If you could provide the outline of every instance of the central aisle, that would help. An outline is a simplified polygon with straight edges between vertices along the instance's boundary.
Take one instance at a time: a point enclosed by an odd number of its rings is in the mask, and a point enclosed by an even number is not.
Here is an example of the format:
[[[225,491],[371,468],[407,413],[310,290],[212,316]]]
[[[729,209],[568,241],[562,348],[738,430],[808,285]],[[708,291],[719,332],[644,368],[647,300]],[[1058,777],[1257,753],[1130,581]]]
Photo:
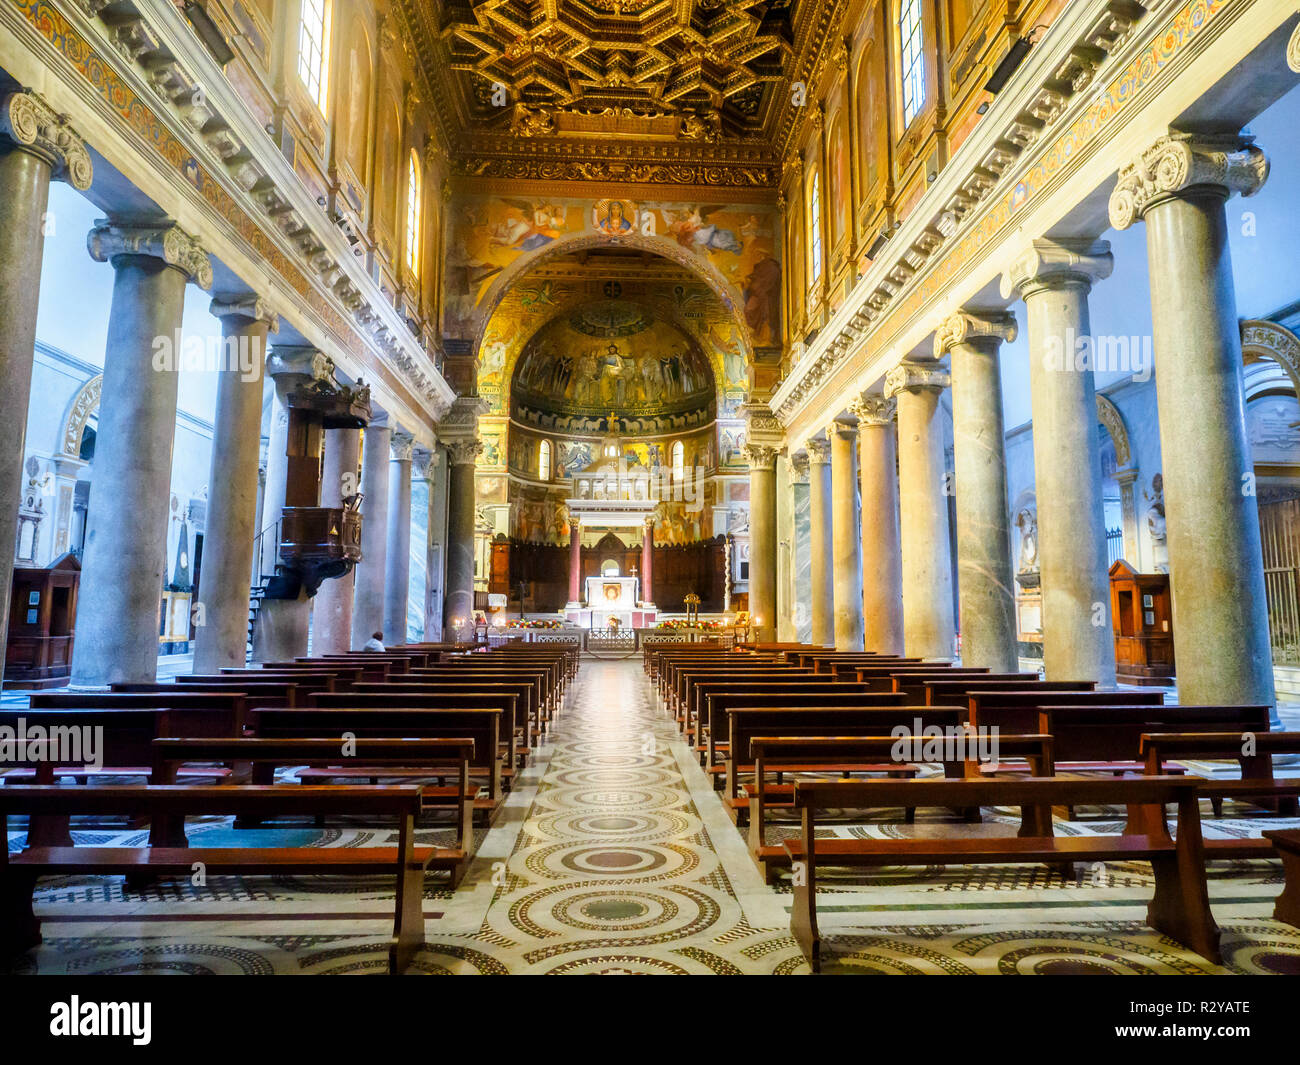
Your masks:
[[[657,706],[639,657],[611,661],[585,660],[550,736],[481,847],[474,868],[440,920],[427,925],[432,948],[423,954],[424,963],[462,972],[567,973],[779,973],[808,971],[788,929],[788,914],[779,897],[764,886],[736,831],[665,711]]]

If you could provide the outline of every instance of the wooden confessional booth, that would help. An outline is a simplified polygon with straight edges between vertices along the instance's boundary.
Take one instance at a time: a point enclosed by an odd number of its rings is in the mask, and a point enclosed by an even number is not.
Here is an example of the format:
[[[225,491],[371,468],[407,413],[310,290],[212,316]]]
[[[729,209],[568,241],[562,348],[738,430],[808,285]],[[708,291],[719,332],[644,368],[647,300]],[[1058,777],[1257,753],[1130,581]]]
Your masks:
[[[1117,680],[1126,684],[1160,686],[1173,685],[1175,672],[1171,601],[1168,575],[1159,573],[1139,573],[1122,559],[1118,559],[1109,570],[1111,605],[1115,641]]]
[[[4,687],[17,689],[40,689],[65,685],[69,682],[80,571],[79,560],[72,553],[64,553],[47,568],[15,567],[12,580],[4,676]]]

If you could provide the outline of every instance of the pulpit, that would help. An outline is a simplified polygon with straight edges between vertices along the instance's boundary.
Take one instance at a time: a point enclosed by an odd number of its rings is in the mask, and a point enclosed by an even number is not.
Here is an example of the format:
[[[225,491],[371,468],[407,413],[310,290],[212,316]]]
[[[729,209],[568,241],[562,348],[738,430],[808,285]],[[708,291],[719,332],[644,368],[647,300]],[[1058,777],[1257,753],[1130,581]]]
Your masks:
[[[1111,607],[1115,640],[1117,681],[1130,684],[1162,686],[1172,684],[1175,675],[1171,604],[1168,573],[1139,573],[1121,558],[1110,568]]]

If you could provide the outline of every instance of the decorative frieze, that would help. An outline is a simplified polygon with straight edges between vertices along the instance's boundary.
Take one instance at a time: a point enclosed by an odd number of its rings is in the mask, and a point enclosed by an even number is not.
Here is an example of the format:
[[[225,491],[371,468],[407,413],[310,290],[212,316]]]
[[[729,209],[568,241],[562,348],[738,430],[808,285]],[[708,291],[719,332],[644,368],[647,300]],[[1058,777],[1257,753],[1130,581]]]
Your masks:
[[[156,258],[179,270],[202,289],[210,289],[213,280],[212,266],[208,255],[198,240],[173,223],[131,223],[100,219],[88,235],[88,251],[98,262],[114,262],[122,256],[146,256]]]
[[[1140,219],[1152,205],[1193,188],[1211,186],[1222,189],[1225,197],[1237,192],[1247,197],[1257,193],[1267,179],[1269,166],[1267,158],[1249,136],[1232,135],[1224,137],[1172,132],[1160,138],[1141,153],[1138,159],[1123,168],[1109,200],[1109,216],[1112,226],[1122,231]]]
[[[7,94],[0,102],[0,135],[18,148],[36,155],[50,165],[53,178],[64,180],[82,192],[89,188],[93,177],[93,165],[84,141],[68,123],[67,116],[57,113],[37,94],[25,90]]]

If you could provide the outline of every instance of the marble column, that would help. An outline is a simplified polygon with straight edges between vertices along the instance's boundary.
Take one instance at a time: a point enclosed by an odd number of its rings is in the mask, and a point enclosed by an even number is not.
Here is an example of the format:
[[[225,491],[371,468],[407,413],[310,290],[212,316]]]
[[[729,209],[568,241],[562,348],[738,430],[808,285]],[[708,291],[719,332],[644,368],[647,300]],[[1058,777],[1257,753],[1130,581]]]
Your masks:
[[[793,488],[791,478],[793,456],[783,455],[777,459],[776,470],[777,573],[777,604],[776,629],[778,642],[797,642],[793,566],[795,538]]]
[[[646,520],[643,533],[641,573],[642,602],[644,606],[653,607],[653,563],[654,541],[654,520],[652,516]]]
[[[445,630],[454,640],[458,634],[454,624],[458,620],[462,622],[461,635],[472,640],[474,611],[475,461],[483,446],[478,439],[447,440],[449,463],[447,567],[445,609]]]
[[[568,609],[577,609],[581,607],[582,584],[581,539],[581,522],[575,517],[570,517],[569,584]]]
[[[361,649],[375,632],[383,631],[385,642],[394,637],[385,630],[385,584],[387,567],[389,474],[392,428],[382,421],[371,421],[364,431],[362,440],[361,509],[362,520],[361,539],[362,558],[355,567],[352,643],[354,649]]]
[[[1016,339],[1015,317],[1001,312],[960,311],[943,322],[935,336],[935,357],[949,356],[954,429],[957,561],[962,659],[963,666],[985,667],[994,672],[1015,672],[1019,665],[1009,530],[1004,424],[999,360],[1000,344]]]
[[[893,400],[880,395],[865,394],[852,407],[858,419],[860,466],[864,650],[901,655],[904,647],[901,547],[898,512],[897,454],[894,421],[895,405]]]
[[[827,429],[831,444],[831,451],[834,599],[834,643],[837,651],[862,651],[864,646],[864,604],[862,542],[859,522],[857,426],[835,421]]]
[[[327,356],[310,346],[276,344],[266,365],[273,384],[271,417],[261,523],[259,548],[262,584],[275,575],[280,564],[279,554],[280,522],[285,504],[288,473],[288,397],[293,391],[314,381],[333,381],[334,364]],[[304,589],[293,599],[263,599],[258,606],[253,633],[252,661],[256,663],[288,661],[308,653],[312,604]]]
[[[793,641],[811,643],[811,616],[810,593],[811,580],[810,519],[810,463],[806,450],[789,457],[789,503],[791,512],[790,527],[791,538],[790,547],[790,604]]]
[[[749,611],[753,624],[753,639],[759,642],[775,641],[775,615],[776,603],[775,466],[777,451],[774,447],[750,443],[744,447],[749,466],[750,504]]]
[[[312,607],[312,648],[314,655],[345,653],[352,649],[352,624],[355,589],[355,569],[342,576],[325,580],[321,584]],[[346,427],[325,430],[320,504],[324,507],[341,507],[360,491],[359,467],[360,463],[361,429]]]
[[[904,648],[906,655],[924,658],[951,659],[955,649],[951,556],[947,509],[944,436],[939,396],[949,383],[948,374],[931,364],[903,362],[886,374],[886,391],[896,399],[898,426],[898,458]]]
[[[1273,707],[1274,727],[1281,727],[1276,715],[1272,657],[1252,457],[1246,433],[1242,355],[1224,202],[1234,193],[1254,195],[1268,175],[1268,161],[1249,136],[1197,137],[1175,132],[1159,139],[1122,171],[1110,201],[1110,222],[1120,230],[1141,218],[1146,225],[1154,337],[1154,349],[1179,701],[1186,704],[1267,704]]]
[[[167,221],[150,224],[101,220],[89,234],[88,249],[95,260],[112,263],[115,275],[108,330],[95,465],[96,493],[89,513],[72,664],[72,683],[87,686],[154,681],[157,670],[159,605],[164,576],[183,310],[186,285],[192,280],[206,290],[212,283],[212,266],[198,241]]]
[[[36,94],[19,90],[0,98],[0,307],[5,308],[0,320],[0,420],[11,442],[0,451],[0,646],[4,646],[9,612],[18,510],[22,499],[25,426],[28,414],[49,186],[52,179],[65,180],[82,192],[91,186],[92,164],[86,147],[71,126]]]
[[[811,585],[810,592],[812,623],[812,641],[814,645],[831,646],[835,643],[833,551],[833,527],[831,511],[831,462],[829,441],[814,437],[806,442],[806,448],[809,456]]]
[[[383,629],[387,645],[406,643],[410,577],[411,508],[413,438],[408,434],[395,431],[392,435],[389,480],[384,618]]]
[[[1041,578],[1044,663],[1047,680],[1093,681],[1108,687],[1115,682],[1114,640],[1111,623],[1094,378],[1090,355],[1092,344],[1087,297],[1094,281],[1109,276],[1113,262],[1107,242],[1087,240],[1035,240],[1001,278],[1003,296],[1021,295],[1026,307]]]
[[[248,576],[252,563],[256,531],[261,414],[268,333],[278,330],[278,317],[261,298],[252,295],[215,299],[209,312],[222,321],[225,361],[218,378],[202,569],[193,671],[201,674],[218,673],[222,667],[242,667],[246,663],[250,596]]]

